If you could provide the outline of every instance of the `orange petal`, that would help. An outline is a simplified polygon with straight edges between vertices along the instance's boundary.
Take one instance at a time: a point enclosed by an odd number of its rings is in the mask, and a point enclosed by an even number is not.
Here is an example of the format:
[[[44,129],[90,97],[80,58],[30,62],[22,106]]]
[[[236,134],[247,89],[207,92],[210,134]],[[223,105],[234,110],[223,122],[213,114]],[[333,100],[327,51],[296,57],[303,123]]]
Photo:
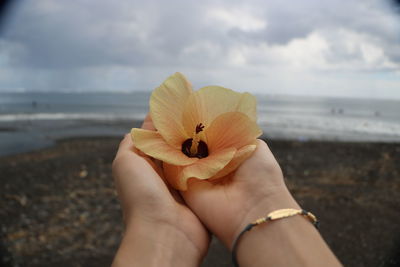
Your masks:
[[[184,166],[179,166],[173,165],[163,162],[163,170],[165,179],[166,179],[171,186],[175,189],[185,191],[187,188],[186,181],[182,179],[181,180],[182,172]]]
[[[254,142],[256,138],[260,136],[262,132],[258,126],[255,121],[250,120],[248,116],[240,112],[229,112],[221,115],[217,117],[205,131],[207,142],[208,148],[210,152],[216,151],[230,147],[234,147],[239,149],[246,145],[250,144]]]
[[[201,123],[207,127],[209,126],[216,117],[223,113],[236,111],[246,114],[252,121],[256,121],[256,98],[248,93],[239,93],[229,89],[217,86],[202,87],[199,91],[193,93],[188,99],[183,114],[183,123],[188,135],[192,135],[193,132],[197,124]]]
[[[198,158],[188,158],[185,154],[166,143],[162,136],[158,132],[142,129],[136,128],[131,129],[131,136],[135,147],[146,154],[156,159],[176,165],[188,165],[193,163],[199,160]]]
[[[185,191],[187,188],[187,181],[189,178],[206,179],[210,178],[221,170],[231,161],[233,157],[236,152],[236,148],[230,148],[221,150],[214,153],[205,158],[201,159],[194,163],[190,165],[186,166],[175,166],[164,162],[163,166],[164,170],[165,177],[174,188],[180,190]]]
[[[185,104],[188,98],[192,93],[192,86],[181,73],[175,73],[175,74],[166,79],[160,86],[153,91],[150,100],[150,113],[155,127],[167,143],[177,149],[181,149],[181,145],[186,139],[190,138],[185,131],[182,124],[182,115]]]
[[[245,146],[238,150],[235,154],[232,160],[220,171],[215,175],[212,178],[212,180],[223,177],[227,175],[233,171],[244,161],[249,157],[250,157],[256,148],[256,141],[254,141],[253,144]]]

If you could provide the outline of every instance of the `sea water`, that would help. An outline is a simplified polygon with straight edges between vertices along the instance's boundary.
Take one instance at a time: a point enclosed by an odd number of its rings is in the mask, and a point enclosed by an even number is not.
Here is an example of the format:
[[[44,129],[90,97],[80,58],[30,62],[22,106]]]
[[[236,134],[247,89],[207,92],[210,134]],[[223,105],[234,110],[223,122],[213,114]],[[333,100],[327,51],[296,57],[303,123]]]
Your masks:
[[[131,93],[0,93],[0,155],[12,154],[39,148],[53,144],[55,140],[68,137],[89,136],[121,136],[133,127],[137,127],[137,122],[143,119],[148,111],[150,92],[135,92]],[[302,140],[362,141],[385,142],[400,142],[400,100],[333,98],[286,96],[256,95],[258,103],[258,122],[267,138]]]

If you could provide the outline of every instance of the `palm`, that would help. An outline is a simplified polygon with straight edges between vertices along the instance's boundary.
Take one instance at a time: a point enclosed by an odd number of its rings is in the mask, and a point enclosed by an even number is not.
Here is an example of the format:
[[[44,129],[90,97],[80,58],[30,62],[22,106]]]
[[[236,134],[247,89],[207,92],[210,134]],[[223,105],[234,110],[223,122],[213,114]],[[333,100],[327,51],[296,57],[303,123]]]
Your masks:
[[[177,208],[177,211],[182,217],[177,219],[180,220],[179,226],[184,234],[188,237],[199,250],[202,256],[206,255],[208,249],[210,238],[208,231],[204,227],[197,217],[187,206],[178,202],[174,202]]]
[[[212,232],[217,233],[219,238],[225,242],[228,247],[232,244],[231,238],[242,224],[243,219],[251,209],[255,208],[265,196],[272,193],[277,186],[281,186],[283,182],[281,171],[272,154],[263,142],[259,140],[258,147],[251,157],[244,162],[231,176],[227,178],[225,183],[213,184],[206,181],[194,181],[191,183],[188,191],[183,193],[184,198],[190,207],[201,219],[204,223]],[[273,176],[279,179],[267,179]],[[265,174],[268,173],[268,178]]]
[[[250,200],[245,198],[241,190],[242,189],[238,181],[227,184],[220,184],[214,185],[207,182],[200,182],[191,185],[188,192],[183,193],[184,197],[188,204],[199,216],[207,227],[214,233],[217,233],[219,239],[224,241],[229,239],[229,236],[232,236],[236,230],[235,226],[240,224],[239,219],[245,217],[247,211],[246,207]],[[240,203],[243,205],[232,205],[232,203]],[[224,245],[230,246],[229,242]]]
[[[185,204],[182,198],[177,191],[173,189],[163,181],[162,176],[161,164],[151,159],[147,156],[134,149],[131,139],[127,140],[130,152],[122,155],[127,158],[123,161],[128,165],[124,169],[130,171],[132,176],[138,178],[134,181],[135,185],[128,188],[136,188],[135,192],[130,192],[127,194],[130,198],[128,202],[137,205],[144,205],[139,209],[146,212],[145,216],[151,220],[169,223],[171,226],[176,227],[197,247],[202,255],[206,254],[210,238],[209,234],[197,217]],[[149,116],[147,116],[141,128],[154,130],[153,124]],[[131,153],[133,149],[137,153]]]
[[[192,243],[197,247],[202,255],[205,255],[209,244],[209,234],[197,217],[185,204],[178,192],[167,185],[155,171],[151,176],[147,175],[146,178],[147,181],[151,180],[151,183],[147,183],[147,193],[152,196],[155,203],[151,203],[151,207],[145,208],[151,213],[149,214],[154,220],[159,221],[166,222],[182,231],[185,236],[189,238]],[[152,168],[160,173],[157,165],[148,163]]]

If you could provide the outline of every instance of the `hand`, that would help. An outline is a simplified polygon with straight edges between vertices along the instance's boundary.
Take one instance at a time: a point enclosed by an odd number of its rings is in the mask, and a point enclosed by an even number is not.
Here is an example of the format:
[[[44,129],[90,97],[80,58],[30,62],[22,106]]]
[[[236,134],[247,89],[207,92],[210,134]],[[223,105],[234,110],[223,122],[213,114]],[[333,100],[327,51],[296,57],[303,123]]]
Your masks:
[[[178,192],[168,187],[162,178],[162,171],[157,163],[134,148],[130,135],[126,135],[122,141],[113,164],[113,173],[118,194],[120,199],[126,226],[126,232],[120,248],[114,261],[114,266],[132,266],[132,262],[138,265],[146,266],[157,265],[168,266],[168,259],[175,266],[183,266],[198,265],[207,252],[210,238],[208,232],[199,220],[185,204]],[[149,129],[155,129],[148,115],[143,124],[142,128]],[[160,257],[157,262],[157,254]]]
[[[288,191],[285,185],[282,172],[273,155],[264,141],[258,140],[257,148],[250,158],[245,161],[238,169],[223,181],[217,184],[210,181],[190,179],[188,191],[181,193],[189,206],[199,217],[206,226],[212,232],[229,248],[231,248],[233,241],[244,227],[251,222],[266,215],[273,210],[284,208],[300,208]]]

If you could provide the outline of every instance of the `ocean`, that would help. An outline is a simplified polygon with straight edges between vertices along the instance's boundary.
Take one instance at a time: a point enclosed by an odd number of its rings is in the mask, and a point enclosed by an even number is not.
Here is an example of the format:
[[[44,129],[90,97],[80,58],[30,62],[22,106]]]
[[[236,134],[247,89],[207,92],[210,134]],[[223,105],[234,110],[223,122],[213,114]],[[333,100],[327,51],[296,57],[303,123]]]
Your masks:
[[[121,136],[132,128],[138,126],[138,121],[142,120],[147,112],[150,92],[135,92],[133,93],[0,93],[0,155],[8,155],[42,148],[51,145],[60,138],[88,136]],[[285,96],[256,95],[258,102],[258,122],[267,138],[280,139],[288,139],[304,141],[315,140],[342,141],[400,142],[400,100],[392,100],[333,98]]]

